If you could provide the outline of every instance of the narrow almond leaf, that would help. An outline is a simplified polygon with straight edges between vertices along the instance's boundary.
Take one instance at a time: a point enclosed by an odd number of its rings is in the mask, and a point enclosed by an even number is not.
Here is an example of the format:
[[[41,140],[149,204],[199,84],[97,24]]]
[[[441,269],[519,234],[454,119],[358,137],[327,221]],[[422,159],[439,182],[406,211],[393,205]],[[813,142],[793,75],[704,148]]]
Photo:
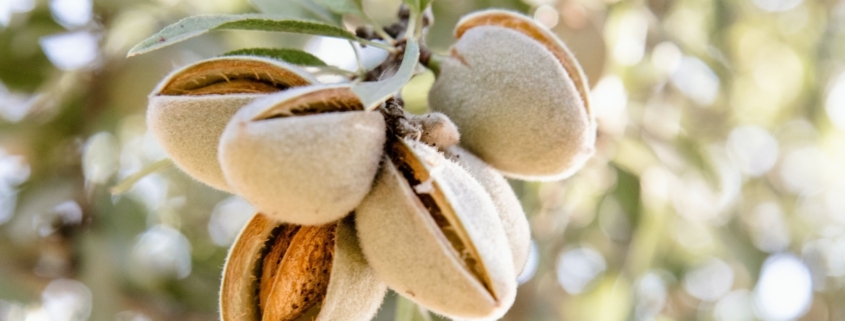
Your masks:
[[[366,82],[351,86],[352,90],[360,97],[365,106],[371,108],[390,98],[394,93],[402,89],[406,83],[410,80],[414,73],[419,57],[419,47],[417,43],[409,38],[405,51],[402,62],[399,68],[393,76],[389,78],[374,82]]]
[[[361,0],[313,0],[317,3],[323,6],[329,10],[336,13],[341,14],[363,14],[363,6]]]
[[[120,195],[128,191],[139,181],[145,177],[156,172],[172,167],[174,165],[171,159],[162,159],[146,166],[137,172],[130,175],[125,178],[120,182],[111,188],[110,191],[112,195]]]
[[[315,19],[330,23],[336,26],[342,26],[342,16],[331,11],[311,0],[251,0],[254,6],[258,8],[262,13],[271,14],[278,14],[293,17],[297,17],[307,19]]]
[[[302,66],[326,66],[326,63],[317,57],[309,53],[299,49],[279,48],[250,48],[248,49],[241,49],[225,53],[221,56],[252,56],[265,57],[280,60],[289,63]]]
[[[165,28],[156,34],[143,41],[130,50],[128,57],[152,51],[198,36],[213,30],[258,30],[280,32],[288,32],[333,37],[355,40],[356,36],[345,29],[320,22],[286,17],[277,15],[257,14],[245,14],[241,15],[204,15],[185,18]]]

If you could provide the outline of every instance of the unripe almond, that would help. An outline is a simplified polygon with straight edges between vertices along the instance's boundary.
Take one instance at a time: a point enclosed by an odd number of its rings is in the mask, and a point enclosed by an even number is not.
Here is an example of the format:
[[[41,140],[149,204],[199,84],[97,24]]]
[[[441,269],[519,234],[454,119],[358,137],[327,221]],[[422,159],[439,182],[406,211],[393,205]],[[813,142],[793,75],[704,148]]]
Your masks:
[[[458,165],[446,159],[434,149],[421,143],[400,139],[393,144],[371,192],[356,210],[356,222],[362,249],[377,275],[392,289],[429,310],[451,317],[468,318],[500,317],[509,309],[515,299],[516,281],[508,241],[492,200],[479,184]]]
[[[351,212],[368,193],[378,169],[385,140],[385,124],[383,115],[376,111],[364,111],[364,106],[348,85],[321,85],[295,88],[257,100],[236,113],[221,137],[219,159],[226,179],[235,192],[249,201],[261,212],[279,221],[303,225],[318,225],[336,221]]]
[[[531,238],[530,226],[518,198],[507,181],[501,174],[474,155],[459,146],[454,146],[448,149],[447,155],[453,161],[463,166],[484,188],[490,195],[496,208],[505,231],[513,257],[516,276],[521,273],[527,261]]]
[[[222,174],[217,158],[219,139],[226,125],[237,110],[259,97],[289,88],[316,83],[316,79],[305,71],[285,63],[266,58],[233,56],[204,60],[174,71],[161,82],[149,97],[149,105],[147,113],[147,123],[151,132],[177,166],[194,178],[217,189],[231,191]]]
[[[459,131],[456,125],[445,115],[437,112],[422,115],[410,117],[410,122],[417,124],[421,130],[420,141],[439,149],[444,150],[459,143],[460,139]]]
[[[488,10],[466,16],[458,23],[455,32],[458,39],[451,50],[451,54],[440,62],[438,77],[429,94],[430,108],[448,115],[461,131],[461,144],[480,158],[508,176],[525,179],[547,180],[567,177],[582,166],[593,153],[595,140],[595,127],[589,104],[588,88],[585,77],[577,62],[562,42],[545,28],[528,17],[502,10]]]
[[[224,269],[220,300],[221,321],[245,321],[272,320],[289,321],[370,320],[375,314],[382,301],[387,287],[376,278],[360,250],[353,225],[346,220],[323,226],[301,226],[279,223],[259,213],[244,227],[230,251]]]

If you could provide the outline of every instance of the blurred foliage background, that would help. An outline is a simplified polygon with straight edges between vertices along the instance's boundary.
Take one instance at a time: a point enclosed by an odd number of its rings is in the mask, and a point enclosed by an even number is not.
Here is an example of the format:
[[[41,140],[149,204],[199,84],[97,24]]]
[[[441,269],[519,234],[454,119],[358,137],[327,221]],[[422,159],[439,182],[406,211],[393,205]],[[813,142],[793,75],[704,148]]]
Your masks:
[[[452,41],[451,29],[460,16],[483,7],[501,7],[524,11],[552,29],[569,45],[589,75],[599,128],[598,153],[580,173],[562,182],[536,183],[512,182],[533,225],[533,253],[508,320],[845,320],[845,32],[845,0],[435,0],[433,7],[436,20],[427,42],[434,51],[445,52]],[[110,189],[126,177],[167,156],[145,131],[146,94],[173,68],[234,49],[261,46],[303,47],[332,64],[354,68],[354,56],[345,41],[261,32],[217,32],[146,55],[125,59],[129,47],[178,19],[194,14],[256,12],[246,0],[0,0],[0,320],[217,320],[217,290],[226,249],[254,210],[243,200],[208,188],[172,167],[145,177],[124,195],[112,196]],[[417,76],[402,94],[415,112],[425,111],[425,94],[434,77],[429,73]],[[393,21],[400,0],[364,0],[370,14],[385,26]],[[377,319],[392,320],[397,295],[390,293]]]

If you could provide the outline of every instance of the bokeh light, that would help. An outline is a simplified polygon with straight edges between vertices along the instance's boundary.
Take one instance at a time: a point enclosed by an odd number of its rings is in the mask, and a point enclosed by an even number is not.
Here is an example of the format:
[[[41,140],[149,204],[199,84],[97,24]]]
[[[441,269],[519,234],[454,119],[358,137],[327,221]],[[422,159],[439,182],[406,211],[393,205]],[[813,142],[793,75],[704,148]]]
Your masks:
[[[825,103],[825,108],[828,116],[833,123],[841,130],[845,131],[845,71],[834,78],[830,87]]]
[[[804,263],[794,255],[788,254],[777,254],[770,257],[765,261],[760,273],[760,278],[754,292],[754,300],[760,317],[769,320],[790,320],[798,318],[807,312],[813,297],[812,285],[810,272]]]
[[[6,0],[0,3],[0,26],[8,26],[13,14],[25,12],[29,11],[33,9],[35,5],[35,0]]]
[[[84,31],[78,31],[67,33],[47,36],[40,39],[40,44],[48,58],[57,68],[70,71],[90,66],[98,57],[98,39],[94,34]]]
[[[720,82],[718,77],[707,64],[696,57],[686,56],[681,59],[672,75],[672,83],[682,92],[699,105],[707,107],[714,103],[719,92]]]
[[[829,164],[826,156],[822,150],[814,146],[804,146],[806,147],[797,148],[789,152],[783,159],[780,170],[780,175],[786,186],[793,193],[806,195],[821,192],[826,186],[830,178],[828,171]]]
[[[572,294],[577,294],[586,290],[593,280],[602,274],[607,268],[604,258],[596,251],[592,249],[582,247],[569,250],[563,253],[558,257],[556,274],[559,283],[566,291]]]
[[[552,5],[544,4],[537,8],[534,13],[534,19],[538,21],[548,28],[554,28],[558,24],[560,17],[559,12]]]
[[[47,316],[41,320],[69,321],[78,321],[87,320],[90,315],[92,307],[92,295],[87,286],[80,282],[72,280],[58,279],[51,282],[42,293],[42,305],[41,309],[43,312],[42,316]],[[28,315],[27,320],[31,319]],[[40,318],[35,317],[36,320]]]
[[[233,195],[217,204],[211,213],[208,225],[208,231],[214,243],[220,246],[226,247],[232,244],[242,228],[254,214],[256,211],[253,206],[241,198]]]
[[[768,172],[776,163],[778,159],[779,147],[777,140],[765,129],[758,126],[749,126],[737,127],[733,129],[728,137],[727,146],[728,152],[743,173],[752,176],[760,176]]]
[[[92,9],[93,5],[91,0],[50,0],[50,9],[55,18],[55,20],[67,28],[71,28],[83,26],[89,22],[92,18]]]
[[[23,183],[29,178],[30,172],[30,168],[22,156],[8,155],[6,151],[0,148],[0,225],[10,220],[15,212],[17,201],[17,189],[19,185]]]
[[[691,269],[684,277],[684,288],[688,293],[697,298],[704,301],[716,301],[726,294],[732,287],[734,280],[734,272],[728,264],[721,260],[712,258]]]
[[[182,233],[170,227],[162,225],[158,225],[151,228],[140,235],[132,250],[132,264],[138,268],[134,270],[141,281],[148,282],[171,278],[181,279],[187,277],[191,272],[192,267],[191,256],[191,248],[188,240]]]
[[[786,11],[792,9],[801,4],[802,0],[753,0],[754,4],[765,11],[776,12]]]
[[[753,307],[753,298],[751,292],[747,290],[735,290],[727,294],[718,301],[714,308],[714,316],[716,320],[723,321],[751,321],[756,319]]]
[[[751,231],[754,244],[761,250],[770,253],[783,251],[789,246],[791,239],[785,216],[782,209],[779,204],[772,202],[766,202],[758,205],[753,210],[748,218],[748,222]]]
[[[537,247],[536,243],[532,240],[531,245],[530,243],[529,253],[526,264],[523,269],[517,278],[518,284],[523,284],[531,280],[535,275],[539,266],[539,262],[540,256]]]
[[[635,297],[638,298],[635,308],[635,314],[638,320],[648,320],[656,318],[664,308],[668,297],[667,284],[659,273],[650,272],[640,277],[637,282],[635,288]]]

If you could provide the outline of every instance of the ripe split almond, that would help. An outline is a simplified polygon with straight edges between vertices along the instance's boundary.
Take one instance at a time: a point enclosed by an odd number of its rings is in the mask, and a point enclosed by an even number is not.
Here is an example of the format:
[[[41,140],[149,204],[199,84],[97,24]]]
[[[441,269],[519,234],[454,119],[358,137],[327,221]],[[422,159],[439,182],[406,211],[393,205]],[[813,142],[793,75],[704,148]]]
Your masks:
[[[501,317],[513,303],[516,291],[515,275],[509,244],[492,199],[478,182],[458,165],[450,161],[430,146],[417,142],[400,139],[390,144],[387,158],[371,191],[356,210],[356,222],[363,251],[376,273],[388,286],[409,299],[437,313],[460,318],[480,318]]]
[[[473,154],[458,146],[452,146],[446,153],[449,159],[459,164],[472,175],[491,197],[503,226],[509,243],[516,275],[521,273],[527,262],[531,239],[530,226],[522,207],[517,197],[507,181],[501,174]]]
[[[149,129],[178,167],[196,179],[217,189],[231,191],[223,175],[217,159],[219,138],[230,119],[239,109],[258,98],[293,87],[297,87],[316,83],[316,79],[307,72],[289,64],[266,58],[233,56],[209,59],[198,62],[174,71],[161,82],[150,96],[147,117]]]
[[[565,178],[578,170],[593,153],[595,140],[595,125],[590,106],[586,78],[574,57],[560,40],[540,24],[523,15],[503,10],[487,10],[471,14],[460,20],[455,29],[457,40],[448,57],[441,61],[437,79],[429,94],[430,107],[447,115],[461,131],[461,145],[507,176],[530,180],[547,180]]]
[[[351,90],[349,85],[319,85],[292,89],[257,100],[236,113],[221,136],[219,158],[225,177],[233,190],[253,204],[259,211],[279,221],[304,225],[318,225],[333,222],[352,212],[369,191],[379,166],[385,140],[385,124],[383,115],[376,111],[366,111],[360,100]]]
[[[221,321],[256,321],[260,320],[287,321],[369,320],[375,315],[386,291],[385,285],[377,279],[364,258],[358,245],[354,226],[347,220],[320,226],[302,226],[278,223],[269,217],[259,213],[244,227],[231,249],[224,269],[220,301]]]

